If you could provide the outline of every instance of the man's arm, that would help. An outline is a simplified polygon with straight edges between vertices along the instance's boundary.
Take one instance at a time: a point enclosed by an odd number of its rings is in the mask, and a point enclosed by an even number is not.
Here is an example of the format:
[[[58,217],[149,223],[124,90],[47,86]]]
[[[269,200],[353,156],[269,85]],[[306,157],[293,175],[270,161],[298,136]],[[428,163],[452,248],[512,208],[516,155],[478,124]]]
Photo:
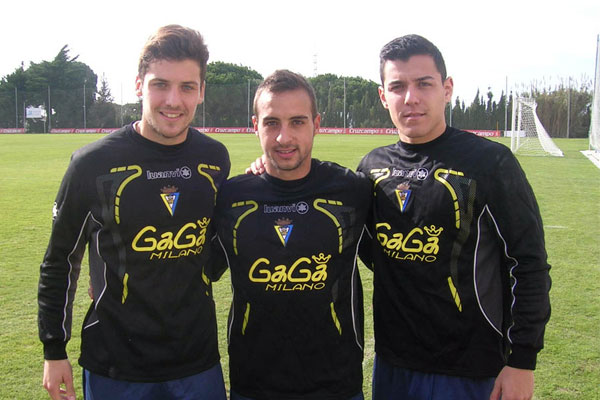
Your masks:
[[[221,186],[217,199],[217,203],[214,211],[212,223],[211,221],[213,235],[210,241],[210,256],[206,267],[205,272],[209,279],[214,282],[218,281],[227,269],[229,267],[227,253],[221,237],[227,234],[224,228],[226,221],[224,213],[227,195],[227,180]]]
[[[48,247],[41,265],[38,289],[38,315],[39,337],[43,344],[45,362],[43,383],[52,398],[67,398],[60,394],[60,385],[64,384],[66,388],[65,395],[71,393],[73,386],[71,368],[66,351],[66,346],[71,336],[72,308],[81,262],[87,241],[86,230],[87,213],[82,205],[85,194],[82,187],[74,176],[76,168],[72,161],[64,177],[57,195],[53,211],[52,231]]]
[[[360,188],[357,188],[357,193],[362,192],[368,193],[369,201],[369,207],[363,233],[359,246],[359,257],[368,269],[373,270],[373,251],[374,241],[372,225],[373,226],[374,195],[372,188],[373,186],[371,181],[368,176],[358,169],[356,173],[359,177],[361,184]]]
[[[551,279],[549,274],[550,266],[547,261],[543,225],[538,205],[531,187],[522,169],[512,154],[507,150],[499,159],[494,177],[490,178],[491,186],[488,201],[494,220],[498,227],[498,232],[505,244],[505,253],[507,260],[506,271],[511,281],[510,285],[512,298],[509,319],[512,323],[506,333],[511,346],[511,351],[507,365],[514,368],[531,370],[535,369],[537,354],[543,347],[543,339],[546,325],[550,316],[549,292],[551,284]]]

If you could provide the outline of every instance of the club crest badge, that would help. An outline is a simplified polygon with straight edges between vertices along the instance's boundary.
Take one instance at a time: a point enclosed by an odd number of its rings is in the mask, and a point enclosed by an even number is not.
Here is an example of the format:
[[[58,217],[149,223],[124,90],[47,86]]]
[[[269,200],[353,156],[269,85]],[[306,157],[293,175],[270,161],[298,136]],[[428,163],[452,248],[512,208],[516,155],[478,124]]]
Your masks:
[[[178,188],[174,186],[166,186],[161,189],[161,193],[160,195],[171,216],[173,216],[176,208],[179,196],[179,192],[177,192]]]
[[[401,213],[402,212],[404,212],[407,206],[410,199],[411,193],[408,183],[400,183],[395,190]]]
[[[283,245],[285,247],[293,229],[292,220],[285,218],[279,218],[274,226],[275,230]]]

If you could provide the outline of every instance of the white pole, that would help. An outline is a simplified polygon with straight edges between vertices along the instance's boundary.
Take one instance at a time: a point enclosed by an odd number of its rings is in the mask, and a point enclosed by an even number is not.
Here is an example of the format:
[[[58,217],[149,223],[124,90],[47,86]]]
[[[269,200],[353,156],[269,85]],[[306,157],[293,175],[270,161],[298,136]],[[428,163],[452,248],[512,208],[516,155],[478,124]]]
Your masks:
[[[570,136],[570,128],[571,108],[571,77],[569,77],[568,97],[567,112],[567,124],[566,137],[569,138]]]
[[[506,75],[505,82],[505,101],[504,129],[506,132],[508,129],[508,78]]]
[[[248,79],[247,92],[247,126],[249,129],[250,125],[250,79]]]
[[[344,86],[344,98],[343,111],[344,113],[343,117],[344,131],[345,133],[346,125],[346,80],[344,76],[343,80]]]
[[[85,89],[85,85],[87,81],[87,79],[84,79],[83,92],[83,121],[84,125],[83,128],[85,129],[87,128],[86,123],[86,102]]]
[[[15,128],[18,129],[18,103],[17,99],[18,91],[16,85],[15,88]]]
[[[511,149],[513,153],[515,153],[517,149],[517,144],[516,140],[517,130],[516,121],[517,123],[516,117],[516,113],[517,107],[516,102],[517,100],[515,96],[513,96],[512,103],[512,114],[511,135]]]
[[[51,100],[51,96],[50,87],[48,84],[48,107],[47,111],[48,129],[48,134],[52,128],[51,127],[51,117],[52,113]]]

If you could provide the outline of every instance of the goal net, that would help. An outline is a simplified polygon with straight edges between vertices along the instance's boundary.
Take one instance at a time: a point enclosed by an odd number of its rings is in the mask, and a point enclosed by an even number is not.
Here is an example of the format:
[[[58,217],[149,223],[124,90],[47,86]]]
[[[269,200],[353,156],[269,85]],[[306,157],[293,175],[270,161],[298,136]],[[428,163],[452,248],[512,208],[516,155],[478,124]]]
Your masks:
[[[536,113],[537,105],[534,99],[528,98],[517,98],[513,103],[511,141],[511,149],[513,153],[522,155],[545,156],[543,155],[563,156],[563,153],[553,141],[541,123]]]

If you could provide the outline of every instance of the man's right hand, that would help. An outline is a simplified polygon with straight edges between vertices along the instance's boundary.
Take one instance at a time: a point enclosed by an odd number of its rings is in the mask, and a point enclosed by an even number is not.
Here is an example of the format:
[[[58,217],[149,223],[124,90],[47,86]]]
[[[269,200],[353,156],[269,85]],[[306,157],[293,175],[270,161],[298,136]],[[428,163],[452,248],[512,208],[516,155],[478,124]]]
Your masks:
[[[73,377],[71,364],[67,358],[63,360],[45,360],[44,365],[43,385],[53,400],[76,400],[75,392],[73,384]]]

